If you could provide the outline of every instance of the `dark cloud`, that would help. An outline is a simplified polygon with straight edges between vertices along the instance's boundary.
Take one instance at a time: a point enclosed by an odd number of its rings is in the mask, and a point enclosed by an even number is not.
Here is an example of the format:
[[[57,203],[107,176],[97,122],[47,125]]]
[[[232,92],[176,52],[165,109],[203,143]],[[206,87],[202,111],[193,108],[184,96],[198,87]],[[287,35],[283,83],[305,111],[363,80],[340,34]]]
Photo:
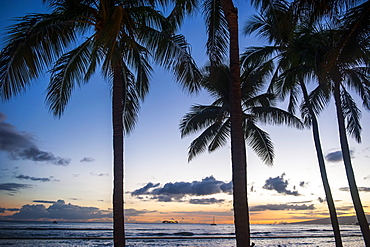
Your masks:
[[[266,205],[262,205],[252,206],[250,209],[250,211],[263,211],[270,210],[274,211],[281,210],[293,210],[297,211],[302,210],[314,210],[315,208],[313,204],[309,205],[303,204],[304,205],[292,204],[268,204]]]
[[[320,197],[318,197],[318,201],[321,203],[324,203],[325,201],[326,200]]]
[[[303,181],[302,180],[299,184],[300,187],[304,187],[308,185],[308,182]]]
[[[0,185],[0,191],[7,191],[11,193],[10,195],[12,195],[17,192],[21,189],[25,189],[30,188],[33,186],[28,184],[11,183],[3,183],[1,184]]]
[[[79,161],[82,162],[91,162],[95,161],[95,159],[91,157],[84,157],[84,158]]]
[[[52,201],[40,200],[33,200],[33,202],[38,203],[46,203],[51,204],[58,203],[56,201]]]
[[[5,213],[5,211],[15,212],[21,210],[17,208],[0,208],[0,213]]]
[[[335,151],[327,154],[325,157],[325,159],[329,162],[338,162],[342,161],[343,157],[342,156],[342,152],[340,149],[339,151]],[[351,149],[350,154],[353,155],[353,151]]]
[[[47,182],[51,181],[50,178],[42,178],[32,177],[24,175],[19,175],[15,177],[15,178],[27,180],[36,181]]]
[[[135,196],[140,199],[142,199],[141,195],[146,195],[150,196],[149,199],[154,199],[163,202],[169,202],[173,200],[177,201],[181,201],[186,196],[202,196],[215,194],[222,193],[230,193],[232,190],[232,183],[224,183],[226,182],[216,180],[213,176],[204,178],[200,181],[187,182],[183,182],[167,183],[162,187],[158,184],[149,183],[142,187],[132,192],[131,195]]]
[[[91,172],[90,171],[90,175],[95,176],[97,176],[101,177],[105,176],[109,177],[110,175],[106,173],[102,173],[98,174]]]
[[[6,123],[5,122],[6,116],[2,113],[0,111],[0,150],[3,151],[8,152],[12,152],[16,151],[20,149],[27,148],[31,146],[34,146],[34,138],[29,134],[22,132],[18,132],[13,125]]]
[[[300,194],[296,191],[287,190],[288,182],[287,180],[284,180],[285,173],[284,173],[280,176],[278,176],[274,178],[271,177],[265,181],[265,185],[263,187],[264,189],[269,190],[274,190],[281,194],[299,196]]]
[[[161,184],[160,183],[154,184],[151,182],[150,182],[143,187],[132,192],[131,194],[134,195],[140,195],[151,194],[148,191],[149,189],[157,187]]]
[[[16,160],[29,160],[37,162],[47,162],[56,165],[61,165],[65,166],[70,163],[70,159],[53,156],[55,155],[50,152],[46,152],[39,149],[35,143],[34,137],[30,134],[23,132],[17,131],[15,127],[9,123],[5,123],[6,116],[0,112],[0,151],[8,152],[9,158]]]
[[[53,219],[76,220],[103,219],[112,217],[112,212],[104,210],[101,210],[95,207],[87,207],[75,205],[68,203],[67,205],[63,200],[59,200],[48,207],[40,204],[34,205],[23,205],[19,212],[9,216],[9,218],[16,219]]]
[[[358,191],[366,192],[370,192],[370,187],[358,187]],[[342,187],[341,186],[340,191],[349,191],[349,187]]]
[[[29,160],[37,162],[47,162],[56,165],[67,166],[71,161],[71,159],[58,157],[54,156],[51,152],[47,152],[39,150],[37,147],[29,147],[31,148],[24,149],[20,151],[10,153],[9,157],[12,159],[17,160]]]
[[[197,204],[206,205],[222,203],[226,200],[223,199],[209,198],[204,198],[200,199],[190,199],[189,202],[191,204]]]
[[[138,210],[131,208],[127,209],[125,209],[125,216],[130,217],[134,216],[138,216],[144,214],[150,213],[157,212],[156,210],[150,211],[145,209],[143,210]]]

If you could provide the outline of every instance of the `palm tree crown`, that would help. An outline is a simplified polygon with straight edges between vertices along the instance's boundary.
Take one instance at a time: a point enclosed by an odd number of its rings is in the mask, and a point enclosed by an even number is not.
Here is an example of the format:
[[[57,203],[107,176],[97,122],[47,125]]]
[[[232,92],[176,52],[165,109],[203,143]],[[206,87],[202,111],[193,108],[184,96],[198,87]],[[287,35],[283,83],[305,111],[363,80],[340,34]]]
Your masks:
[[[113,146],[114,154],[114,188],[113,199],[114,241],[117,246],[125,246],[123,206],[123,133],[132,131],[137,118],[140,100],[144,98],[148,92],[150,78],[152,71],[151,62],[155,62],[173,71],[177,80],[186,89],[192,92],[197,90],[200,74],[189,53],[188,45],[183,36],[174,34],[183,19],[185,13],[190,12],[197,5],[189,3],[185,5],[180,1],[176,2],[173,10],[167,18],[155,9],[155,4],[167,4],[171,1],[139,0],[43,0],[50,6],[51,14],[32,14],[19,19],[17,23],[9,28],[5,45],[0,54],[0,97],[6,100],[23,91],[49,67],[52,76],[47,91],[47,103],[52,113],[57,116],[61,116],[71,96],[73,89],[86,83],[99,68],[105,80],[111,83],[112,87]]]
[[[202,82],[202,86],[216,99],[211,105],[196,105],[192,106],[190,112],[185,115],[181,121],[180,128],[182,137],[204,130],[190,145],[188,155],[189,161],[207,149],[211,152],[224,145],[228,142],[230,135],[230,96],[228,88],[229,80],[229,69],[225,65],[217,67],[217,73],[214,67],[212,76],[210,76],[210,67],[206,68]],[[243,122],[243,127],[245,135],[245,139],[249,145],[265,163],[272,164],[274,156],[273,144],[268,133],[257,126],[257,122],[276,124],[287,124],[298,128],[302,128],[301,122],[294,116],[274,106],[275,99],[274,95],[266,93],[259,94],[263,86],[262,82],[264,77],[260,70],[245,69],[242,77],[243,79],[241,87],[242,94]]]

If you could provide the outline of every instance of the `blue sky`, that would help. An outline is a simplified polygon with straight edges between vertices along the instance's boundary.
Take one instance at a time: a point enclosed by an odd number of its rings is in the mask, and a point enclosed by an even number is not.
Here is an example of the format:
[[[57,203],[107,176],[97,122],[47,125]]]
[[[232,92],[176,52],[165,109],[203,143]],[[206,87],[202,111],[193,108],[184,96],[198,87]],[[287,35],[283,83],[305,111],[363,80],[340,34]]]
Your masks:
[[[111,216],[112,180],[112,139],[110,86],[98,74],[87,84],[75,90],[63,116],[59,120],[51,115],[45,104],[45,90],[50,76],[47,72],[21,95],[0,104],[0,219],[12,219],[109,220]],[[152,80],[150,94],[142,105],[139,121],[133,133],[125,139],[125,179],[127,220],[131,222],[159,222],[163,219],[173,218],[185,222],[211,222],[214,214],[220,222],[232,223],[232,199],[227,186],[231,179],[230,144],[212,154],[204,153],[191,162],[187,163],[187,148],[194,136],[181,139],[178,128],[181,117],[187,112],[192,104],[208,104],[213,101],[206,94],[190,95],[183,92],[170,73],[156,67]],[[273,166],[266,166],[251,150],[247,149],[249,203],[251,207],[252,222],[259,223],[288,222],[306,220],[328,216],[318,167],[310,130],[297,130],[283,126],[260,126],[270,134],[275,146],[276,159]],[[323,149],[328,158],[327,167],[334,198],[340,215],[352,215],[353,211],[344,170],[340,157],[335,112],[331,103],[319,119]],[[368,168],[370,157],[369,113],[362,109],[362,143],[358,144],[349,138],[358,187],[362,188],[360,194],[366,212],[370,212],[370,172]],[[182,30],[192,47],[192,54],[200,67],[206,63],[205,48],[205,29],[200,15],[189,19]],[[1,1],[0,26],[2,30],[10,18],[28,13],[47,11],[40,1]],[[252,10],[246,1],[239,0],[234,2],[239,9],[240,28]],[[245,46],[263,44],[258,39],[240,35],[241,52]],[[164,197],[164,191],[170,188],[177,191],[176,196]],[[75,215],[65,213],[72,208]],[[25,146],[34,148],[25,152]]]

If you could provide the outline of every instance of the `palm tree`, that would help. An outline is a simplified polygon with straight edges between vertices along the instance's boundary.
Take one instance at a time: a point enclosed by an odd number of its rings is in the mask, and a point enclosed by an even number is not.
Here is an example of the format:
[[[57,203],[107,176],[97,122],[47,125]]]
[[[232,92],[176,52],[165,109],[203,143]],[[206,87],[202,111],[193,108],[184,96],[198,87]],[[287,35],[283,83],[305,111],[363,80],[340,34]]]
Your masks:
[[[248,211],[246,168],[247,164],[246,159],[246,151],[243,130],[243,116],[241,104],[241,86],[239,56],[239,44],[238,37],[239,33],[238,20],[238,12],[232,0],[204,0],[204,11],[206,18],[207,32],[208,36],[207,45],[207,52],[211,65],[211,72],[213,71],[212,67],[220,65],[228,50],[228,56],[230,72],[229,71],[230,80],[229,84],[230,102],[231,153],[232,165],[233,197],[234,219],[237,247],[250,247],[250,242],[249,209]]]
[[[155,8],[154,3],[163,3],[167,1],[139,0],[45,0],[52,11],[50,14],[32,14],[19,19],[17,23],[8,29],[7,39],[0,55],[0,98],[7,100],[21,92],[43,73],[46,68],[51,68],[51,77],[47,92],[47,103],[52,113],[60,117],[65,109],[75,85],[81,86],[89,80],[100,66],[104,79],[112,83],[112,105],[114,169],[113,208],[114,230],[114,246],[125,246],[124,226],[123,169],[123,146],[124,134],[132,130],[136,120],[140,101],[147,94],[151,71],[150,61],[152,60],[174,71],[177,80],[190,92],[197,90],[197,84],[200,74],[188,52],[188,45],[182,35],[173,35],[187,10],[192,12],[193,5],[175,5],[173,10],[167,18],[163,17]]]
[[[192,106],[190,112],[183,117],[180,123],[181,136],[184,137],[202,131],[200,135],[192,141],[189,147],[188,156],[189,161],[201,153],[207,150],[211,152],[227,144],[230,137],[230,94],[228,88],[229,80],[229,70],[226,64],[213,69],[213,77],[210,77],[210,67],[206,68],[202,81],[202,86],[209,94],[215,98],[214,102],[210,105],[196,105]],[[266,164],[272,165],[274,156],[273,144],[268,134],[256,125],[257,122],[275,124],[286,124],[301,129],[303,126],[299,119],[289,113],[278,108],[274,107],[275,100],[275,96],[269,93],[259,94],[264,85],[264,75],[267,71],[252,69],[243,71],[241,90],[242,91],[243,123],[244,138],[249,145]]]
[[[278,51],[284,59],[278,62],[280,67],[284,62],[286,66],[278,69],[290,69],[284,76],[289,74],[290,80],[296,81],[300,85],[305,97],[304,109],[313,127],[315,141],[318,133],[313,110],[316,109],[316,114],[327,103],[331,91],[335,98],[343,157],[345,163],[347,174],[356,211],[367,247],[369,243],[369,230],[358,193],[351,164],[346,132],[345,121],[347,121],[347,131],[359,141],[361,128],[359,121],[360,113],[355,103],[346,90],[344,82],[357,90],[363,100],[365,108],[369,109],[369,75],[368,68],[359,66],[359,64],[367,64],[369,60],[368,46],[364,37],[368,37],[369,33],[367,28],[369,21],[364,15],[369,9],[369,3],[349,10],[345,18],[341,20],[342,26],[333,27],[320,24],[316,18],[307,17],[309,25],[304,26],[300,23],[301,33],[297,33],[285,42],[277,42]],[[320,85],[309,98],[306,92],[301,79],[311,76],[315,76]],[[339,229],[337,226],[333,202],[328,202],[329,209],[336,238],[337,246],[341,246],[340,241]],[[248,31],[261,28],[265,33],[269,33],[269,24],[282,22],[276,20],[267,25],[252,25]],[[316,141],[319,164],[323,162],[322,153]],[[323,179],[325,179],[323,167],[320,165]],[[327,183],[324,187],[328,196]],[[299,20],[296,16],[292,22]],[[294,93],[291,99],[296,100]]]

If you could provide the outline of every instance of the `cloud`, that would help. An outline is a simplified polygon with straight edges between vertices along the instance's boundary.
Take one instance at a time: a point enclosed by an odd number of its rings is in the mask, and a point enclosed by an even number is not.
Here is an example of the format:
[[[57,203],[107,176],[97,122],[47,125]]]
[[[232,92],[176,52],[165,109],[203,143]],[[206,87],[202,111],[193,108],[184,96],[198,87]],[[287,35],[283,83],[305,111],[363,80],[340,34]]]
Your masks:
[[[58,203],[56,201],[52,201],[38,200],[33,200],[33,202],[38,203],[46,203],[51,204]]]
[[[5,211],[15,212],[20,210],[17,208],[0,208],[0,213],[5,213]]]
[[[7,191],[11,193],[8,195],[15,195],[13,194],[19,192],[20,189],[25,189],[30,188],[33,186],[28,184],[10,183],[4,183],[0,184],[0,191]]]
[[[284,173],[280,176],[278,176],[274,178],[271,177],[265,181],[265,185],[263,187],[264,189],[269,190],[274,190],[278,192],[280,194],[290,195],[299,196],[300,194],[296,191],[287,190],[288,182],[287,180],[284,180],[285,173]]]
[[[259,205],[250,207],[250,211],[264,211],[269,210],[273,211],[284,210],[292,210],[296,211],[303,210],[314,210],[315,208],[313,204],[309,205],[303,204],[304,205],[292,204],[269,204],[265,205]]]
[[[321,203],[324,203],[325,201],[326,200],[320,197],[318,197],[318,201]]]
[[[127,209],[125,209],[125,216],[130,217],[134,216],[138,216],[144,214],[150,213],[157,212],[156,210],[150,211],[145,209],[143,210],[138,210],[131,208]]]
[[[95,159],[91,157],[84,157],[84,158],[79,161],[82,162],[91,162],[95,161]]]
[[[154,184],[151,182],[148,183],[143,187],[132,192],[131,195],[138,195],[151,194],[148,191],[149,189],[157,187],[161,184],[160,183]]]
[[[112,216],[112,212],[104,210],[94,207],[87,207],[75,205],[68,203],[67,205],[64,200],[59,200],[48,207],[41,204],[33,205],[23,205],[19,212],[9,216],[9,218],[16,219],[26,220],[35,219],[52,219],[75,220],[91,220],[111,218]]]
[[[340,149],[339,151],[335,151],[327,154],[325,157],[325,159],[329,162],[339,162],[343,160],[342,153],[342,152]],[[351,149],[350,153],[352,156],[354,152]]]
[[[104,176],[109,176],[107,177],[111,176],[107,173],[103,173],[97,174],[93,172],[90,172],[90,175],[95,176],[103,177]]]
[[[186,196],[202,196],[215,194],[222,193],[230,193],[232,190],[232,183],[224,183],[226,182],[216,180],[213,176],[204,178],[200,181],[187,182],[183,182],[167,183],[161,188],[159,183],[155,184],[151,183],[151,182],[140,188],[130,193],[132,196],[136,196],[137,198],[142,199],[141,195],[148,195],[152,199],[163,202],[178,201],[183,201],[182,199]]]
[[[190,199],[189,202],[191,204],[197,204],[206,205],[222,203],[226,200],[223,199],[209,198],[204,198],[200,199]]]
[[[370,187],[358,187],[358,191],[366,192],[370,192]],[[343,191],[349,191],[349,187],[342,187],[338,190]]]
[[[40,150],[35,143],[35,139],[31,134],[17,131],[15,126],[5,122],[6,118],[5,114],[0,112],[0,150],[8,153],[10,159],[16,160],[29,160],[37,162],[47,162],[56,165],[60,165],[65,166],[69,164],[71,160],[67,158],[56,157],[53,153]]]
[[[19,175],[15,177],[15,178],[27,180],[36,181],[47,182],[51,181],[50,178],[42,178],[32,177],[24,175]]]
[[[306,187],[308,184],[308,182],[302,181],[300,181],[299,186],[302,187]]]
[[[365,180],[369,179],[370,181],[370,175],[366,175],[368,176],[364,177],[364,181]]]
[[[39,150],[37,147],[29,147],[31,148],[23,149],[23,150],[10,153],[10,158],[16,160],[29,160],[37,162],[47,162],[56,165],[67,166],[71,161],[71,159],[67,158],[63,158],[54,156],[51,152],[47,152]]]

